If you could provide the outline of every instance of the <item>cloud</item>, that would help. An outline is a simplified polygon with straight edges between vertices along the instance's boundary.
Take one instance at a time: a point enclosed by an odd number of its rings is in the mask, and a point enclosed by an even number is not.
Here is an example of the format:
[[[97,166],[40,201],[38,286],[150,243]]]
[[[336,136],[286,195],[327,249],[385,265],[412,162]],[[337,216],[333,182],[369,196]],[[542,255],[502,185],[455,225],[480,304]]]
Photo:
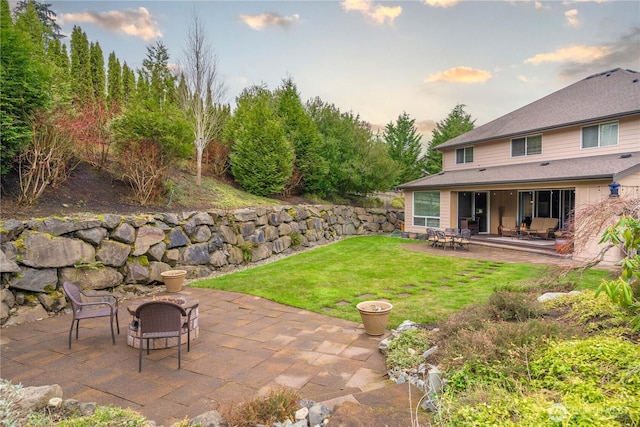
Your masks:
[[[361,13],[378,24],[383,24],[387,22],[392,23],[402,12],[402,6],[396,6],[392,7],[388,6],[375,5],[371,0],[343,0],[342,5],[343,9],[348,12],[352,11],[356,11]]]
[[[417,132],[423,135],[431,134],[434,129],[436,129],[436,122],[432,120],[420,120],[422,121],[417,121],[416,120],[415,125]]]
[[[579,13],[577,9],[572,9],[565,12],[565,16],[567,20],[567,24],[571,27],[576,27],[580,25],[581,24],[580,20],[578,17]]]
[[[426,83],[431,83],[443,81],[445,82],[466,83],[482,83],[488,80],[492,77],[491,73],[481,70],[461,66],[448,69],[448,70],[439,72],[435,74],[432,74],[423,81]]]
[[[561,62],[558,54],[556,62],[560,62],[559,75],[564,78],[573,80],[576,78],[583,78],[588,75],[611,69],[618,68],[638,70],[640,67],[640,27],[634,27],[628,32],[619,36],[618,39],[601,46],[596,46],[588,48],[582,47],[584,50],[590,49],[594,50],[590,57],[588,55],[566,56]]]
[[[444,8],[453,6],[460,2],[458,1],[460,0],[422,0],[424,4],[434,7],[442,7]]]
[[[383,6],[375,6],[369,15],[373,20],[380,24],[384,24],[387,20],[392,23],[394,19],[401,15],[402,11],[402,7],[400,6],[391,7]]]
[[[88,12],[62,14],[61,19],[66,22],[72,22],[91,23],[112,33],[122,33],[140,38],[146,41],[150,41],[158,37],[162,37],[162,33],[154,16],[144,7],[140,7],[137,9],[126,9],[119,11],[96,12],[86,11]]]
[[[563,0],[563,5],[569,5],[575,3],[606,3],[612,1],[610,0],[565,0],[564,2]]]
[[[276,13],[267,12],[257,15],[240,15],[239,20],[253,29],[257,31],[260,31],[267,27],[279,27],[285,29],[290,28],[300,23],[300,17],[297,13],[290,16],[282,16]]]
[[[552,52],[536,54],[534,57],[529,58],[524,61],[525,63],[538,64],[548,62],[561,62],[588,63],[602,58],[610,54],[611,50],[608,46],[591,46],[573,45],[566,47],[560,48]]]

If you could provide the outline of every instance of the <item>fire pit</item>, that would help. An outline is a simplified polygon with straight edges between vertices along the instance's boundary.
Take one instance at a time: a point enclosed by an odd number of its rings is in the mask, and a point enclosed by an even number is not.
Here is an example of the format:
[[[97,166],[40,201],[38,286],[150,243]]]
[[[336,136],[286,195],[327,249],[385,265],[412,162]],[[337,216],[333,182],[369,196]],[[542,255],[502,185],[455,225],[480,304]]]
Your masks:
[[[127,344],[134,348],[140,348],[140,340],[138,332],[138,320],[135,316],[135,312],[140,305],[146,302],[157,300],[169,301],[182,306],[190,317],[189,326],[191,340],[195,339],[199,336],[198,315],[198,311],[199,299],[177,294],[170,295],[159,295],[147,298],[137,300],[128,306],[127,310],[131,317],[128,327]],[[149,349],[163,349],[177,346],[179,338],[167,338],[149,339]],[[187,335],[182,335],[182,344],[187,344]]]

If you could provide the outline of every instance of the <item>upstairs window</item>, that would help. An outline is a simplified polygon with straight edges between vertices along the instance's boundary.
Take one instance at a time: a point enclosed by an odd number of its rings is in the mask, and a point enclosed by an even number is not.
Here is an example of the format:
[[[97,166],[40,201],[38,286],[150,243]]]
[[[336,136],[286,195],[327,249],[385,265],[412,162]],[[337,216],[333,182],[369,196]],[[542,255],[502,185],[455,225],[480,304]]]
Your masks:
[[[456,164],[471,163],[473,162],[473,146],[469,146],[471,147],[468,147],[456,149]]]
[[[582,148],[593,148],[609,146],[614,146],[618,144],[618,122],[611,122],[592,126],[582,127]]]
[[[511,153],[512,157],[518,157],[541,154],[542,152],[542,135],[535,135],[522,138],[514,139],[511,142]]]

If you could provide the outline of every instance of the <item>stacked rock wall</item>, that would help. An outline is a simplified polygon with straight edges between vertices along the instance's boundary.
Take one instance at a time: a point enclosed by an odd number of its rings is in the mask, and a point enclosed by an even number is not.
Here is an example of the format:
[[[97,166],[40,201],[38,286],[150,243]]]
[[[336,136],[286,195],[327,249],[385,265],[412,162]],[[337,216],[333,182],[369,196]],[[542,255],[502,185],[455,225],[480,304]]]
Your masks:
[[[39,294],[40,301],[49,297],[49,311],[58,311],[65,302],[56,292],[66,280],[76,282],[89,289],[108,289],[124,284],[146,285],[161,282],[160,272],[177,268],[187,270],[189,279],[206,277],[217,271],[228,271],[241,266],[266,260],[272,256],[289,254],[297,249],[321,245],[349,236],[399,231],[403,220],[403,211],[374,208],[367,209],[344,206],[280,206],[269,208],[263,207],[221,211],[150,214],[131,216],[109,214],[90,217],[36,219],[27,221],[7,220],[0,223],[0,271],[2,275],[2,324],[7,320],[11,305],[23,303],[24,292]]]

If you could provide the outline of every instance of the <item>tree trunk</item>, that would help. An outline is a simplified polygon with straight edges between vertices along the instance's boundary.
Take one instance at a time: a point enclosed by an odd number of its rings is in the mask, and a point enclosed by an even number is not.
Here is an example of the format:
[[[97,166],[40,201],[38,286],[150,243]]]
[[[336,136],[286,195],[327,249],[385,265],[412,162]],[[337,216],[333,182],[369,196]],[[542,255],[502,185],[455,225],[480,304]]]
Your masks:
[[[201,185],[201,181],[202,161],[203,149],[199,144],[196,148],[197,154],[197,167],[196,184],[199,188]]]

